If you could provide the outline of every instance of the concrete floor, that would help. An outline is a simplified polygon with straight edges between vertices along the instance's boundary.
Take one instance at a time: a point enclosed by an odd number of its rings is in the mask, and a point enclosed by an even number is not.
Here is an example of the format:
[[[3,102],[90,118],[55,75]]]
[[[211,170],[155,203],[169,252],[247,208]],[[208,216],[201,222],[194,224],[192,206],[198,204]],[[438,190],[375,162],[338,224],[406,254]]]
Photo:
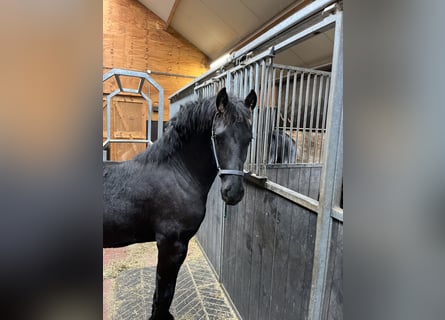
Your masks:
[[[104,303],[103,320],[147,320],[151,313],[151,306],[154,289],[157,251],[155,243],[147,243],[139,244],[117,249],[104,249],[103,253],[104,267],[103,273],[104,279]],[[217,320],[238,320],[207,261],[203,255],[195,239],[192,239],[186,259],[179,273],[173,302],[170,310],[177,320],[197,320],[202,319]]]

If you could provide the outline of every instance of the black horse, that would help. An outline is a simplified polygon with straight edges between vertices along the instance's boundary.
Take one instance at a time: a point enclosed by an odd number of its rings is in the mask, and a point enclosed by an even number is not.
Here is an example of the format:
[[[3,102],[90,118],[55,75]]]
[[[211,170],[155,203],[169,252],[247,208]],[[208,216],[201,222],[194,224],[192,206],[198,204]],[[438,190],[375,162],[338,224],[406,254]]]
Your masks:
[[[270,135],[270,139],[269,156],[268,163],[283,163],[281,164],[296,163],[297,146],[295,141],[289,134],[282,130],[273,130]]]
[[[218,172],[221,178],[221,196],[228,205],[236,205],[244,196],[243,175],[243,165],[252,136],[251,121],[251,111],[255,106],[258,99],[253,89],[243,101],[228,96],[225,87],[215,97],[186,104],[170,122],[163,136],[144,152],[138,155],[132,160],[120,163],[105,163],[103,175],[104,196],[103,235],[104,247],[119,247],[142,242],[156,241],[158,249],[158,259],[155,292],[153,302],[151,319],[174,319],[169,310],[174,294],[177,274],[186,256],[189,240],[194,236],[205,216],[207,194]]]

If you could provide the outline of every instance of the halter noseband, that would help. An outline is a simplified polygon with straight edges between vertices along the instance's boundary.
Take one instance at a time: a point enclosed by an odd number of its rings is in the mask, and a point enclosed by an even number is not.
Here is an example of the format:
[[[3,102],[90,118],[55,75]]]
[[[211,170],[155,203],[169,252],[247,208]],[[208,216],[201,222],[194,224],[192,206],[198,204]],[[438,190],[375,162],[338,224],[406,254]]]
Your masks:
[[[221,169],[216,151],[215,135],[214,126],[215,119],[217,114],[215,114],[215,116],[212,122],[212,129],[211,136],[212,146],[214,157],[218,171],[218,175],[220,176],[225,175],[233,175],[244,176],[244,172],[239,170],[223,169]]]

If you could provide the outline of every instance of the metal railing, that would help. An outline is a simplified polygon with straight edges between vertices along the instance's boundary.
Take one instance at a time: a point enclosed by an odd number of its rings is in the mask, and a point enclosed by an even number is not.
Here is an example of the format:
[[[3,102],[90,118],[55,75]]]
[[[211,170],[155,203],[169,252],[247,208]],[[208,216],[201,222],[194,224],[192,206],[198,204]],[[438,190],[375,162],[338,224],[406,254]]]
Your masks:
[[[241,97],[246,96],[251,89],[256,90],[258,97],[258,103],[252,115],[253,135],[253,140],[249,149],[245,169],[260,176],[265,175],[266,165],[279,163],[296,164],[321,163],[323,146],[326,132],[326,120],[330,81],[330,73],[316,70],[273,64],[273,54],[270,52],[248,60],[243,65],[237,66],[195,87],[195,96],[201,98],[215,95],[222,87],[226,87],[231,94]]]

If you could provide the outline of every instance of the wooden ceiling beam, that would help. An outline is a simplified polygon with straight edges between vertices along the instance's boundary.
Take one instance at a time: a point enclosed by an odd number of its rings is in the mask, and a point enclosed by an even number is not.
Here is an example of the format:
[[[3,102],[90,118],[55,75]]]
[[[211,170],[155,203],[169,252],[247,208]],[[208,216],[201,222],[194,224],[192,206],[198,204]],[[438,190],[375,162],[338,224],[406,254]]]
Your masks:
[[[175,0],[166,23],[166,30],[169,27],[172,21],[177,8],[180,2],[180,0]]]

